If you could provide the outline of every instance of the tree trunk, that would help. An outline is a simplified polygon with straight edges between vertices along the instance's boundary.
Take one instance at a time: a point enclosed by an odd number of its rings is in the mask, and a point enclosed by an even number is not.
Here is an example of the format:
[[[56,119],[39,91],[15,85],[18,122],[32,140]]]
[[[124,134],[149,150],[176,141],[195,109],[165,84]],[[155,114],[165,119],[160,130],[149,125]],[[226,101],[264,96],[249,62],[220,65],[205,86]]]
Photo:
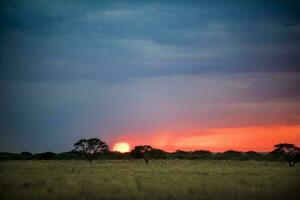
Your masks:
[[[149,159],[146,158],[144,159],[146,163],[147,165],[149,163]]]
[[[149,152],[145,152],[144,157],[144,159],[147,165],[149,162],[149,156],[150,158]]]

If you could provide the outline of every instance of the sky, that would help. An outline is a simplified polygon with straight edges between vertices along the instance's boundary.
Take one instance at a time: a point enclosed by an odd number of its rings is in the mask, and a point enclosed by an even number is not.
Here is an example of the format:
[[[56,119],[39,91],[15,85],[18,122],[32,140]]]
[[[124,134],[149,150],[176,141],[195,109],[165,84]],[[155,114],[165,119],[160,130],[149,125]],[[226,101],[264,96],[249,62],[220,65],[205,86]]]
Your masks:
[[[117,142],[127,142],[132,147],[141,144],[145,144],[168,151],[205,149],[212,151],[239,150],[270,151],[276,143],[289,142],[300,146],[300,1],[267,0],[183,1],[145,1],[67,1],[1,0],[0,8],[0,151],[19,152],[23,151],[40,152],[48,151],[59,152],[71,150],[78,139],[84,138],[97,137],[107,142],[112,147]]]

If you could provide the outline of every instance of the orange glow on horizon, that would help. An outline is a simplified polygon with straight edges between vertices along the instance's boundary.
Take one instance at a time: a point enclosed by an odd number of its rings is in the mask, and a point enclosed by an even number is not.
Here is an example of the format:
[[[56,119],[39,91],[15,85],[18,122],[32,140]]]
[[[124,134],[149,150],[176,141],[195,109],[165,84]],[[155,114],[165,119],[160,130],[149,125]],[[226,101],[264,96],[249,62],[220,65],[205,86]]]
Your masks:
[[[300,145],[300,125],[273,125],[269,126],[261,126],[243,127],[225,128],[203,129],[199,130],[195,129],[189,129],[184,132],[180,131],[176,132],[158,131],[148,135],[136,134],[130,134],[124,135],[118,138],[124,140],[129,141],[132,146],[147,144],[166,151],[187,150],[200,150],[198,149],[209,150],[215,152],[221,152],[230,149],[242,151],[251,151],[249,150],[265,152],[272,151],[274,144],[286,142]]]
[[[128,143],[124,142],[119,142],[115,144],[113,148],[113,151],[122,152],[120,153],[125,153],[130,151],[130,145]]]

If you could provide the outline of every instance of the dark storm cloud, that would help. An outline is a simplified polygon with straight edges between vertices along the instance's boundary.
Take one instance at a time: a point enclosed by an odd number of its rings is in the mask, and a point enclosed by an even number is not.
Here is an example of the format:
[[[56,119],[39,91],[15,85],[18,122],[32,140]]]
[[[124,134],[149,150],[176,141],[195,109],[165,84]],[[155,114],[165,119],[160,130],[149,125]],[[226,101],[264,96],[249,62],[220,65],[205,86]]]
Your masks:
[[[299,1],[219,1],[215,2],[205,1],[71,1],[36,1],[28,3],[28,1],[2,1],[0,13],[1,37],[0,57],[1,71],[1,80],[75,80],[98,79],[109,81],[119,81],[134,77],[215,72],[288,71],[300,71],[298,64],[300,60],[299,49],[300,36],[299,19]]]

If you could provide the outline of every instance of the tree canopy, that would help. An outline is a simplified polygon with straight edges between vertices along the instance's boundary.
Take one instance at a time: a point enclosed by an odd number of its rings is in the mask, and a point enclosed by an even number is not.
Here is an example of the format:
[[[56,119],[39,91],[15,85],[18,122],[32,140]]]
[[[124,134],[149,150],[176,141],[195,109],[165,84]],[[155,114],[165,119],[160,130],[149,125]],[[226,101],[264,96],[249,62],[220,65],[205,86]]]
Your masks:
[[[151,146],[147,145],[138,145],[140,146],[135,146],[135,147],[131,152],[131,154],[135,156],[137,158],[143,158],[146,163],[148,164],[148,163],[150,159],[150,154],[153,149]]]
[[[74,151],[80,152],[85,154],[88,160],[91,162],[94,158],[97,153],[101,153],[108,152],[109,150],[109,148],[107,144],[103,141],[97,138],[92,138],[88,139],[81,139],[77,141],[74,145]]]
[[[276,155],[276,154],[281,156],[288,162],[291,167],[295,165],[296,163],[300,161],[300,148],[293,144],[285,143],[279,143],[281,144],[277,144],[273,147],[275,148],[272,153]]]

